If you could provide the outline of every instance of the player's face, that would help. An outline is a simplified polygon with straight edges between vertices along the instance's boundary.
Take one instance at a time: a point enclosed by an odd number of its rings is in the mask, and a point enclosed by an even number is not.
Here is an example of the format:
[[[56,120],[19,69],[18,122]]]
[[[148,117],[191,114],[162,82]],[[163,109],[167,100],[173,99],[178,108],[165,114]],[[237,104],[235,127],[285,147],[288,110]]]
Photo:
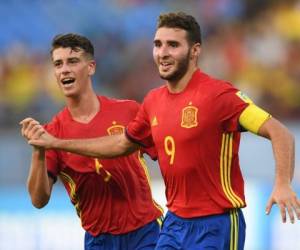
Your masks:
[[[52,53],[52,60],[54,68],[55,76],[60,87],[63,93],[67,97],[74,97],[79,95],[83,93],[87,89],[90,82],[90,77],[94,74],[95,70],[95,62],[87,58],[83,50],[73,50],[70,48],[56,48]]]
[[[186,37],[187,35],[185,30],[174,28],[170,28],[162,27],[157,30],[155,36],[154,41],[153,54],[154,60],[158,68],[159,73],[161,78],[171,82],[180,80],[186,73],[189,67],[190,63],[190,48]]]

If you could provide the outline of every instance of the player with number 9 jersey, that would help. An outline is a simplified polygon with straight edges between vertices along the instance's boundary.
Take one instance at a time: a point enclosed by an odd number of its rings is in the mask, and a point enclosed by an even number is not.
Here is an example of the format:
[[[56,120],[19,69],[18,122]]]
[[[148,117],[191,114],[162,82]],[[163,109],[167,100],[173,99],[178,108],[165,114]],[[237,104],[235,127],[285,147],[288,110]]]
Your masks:
[[[167,206],[170,211],[183,218],[197,217],[223,213],[233,208],[241,208],[245,206],[244,189],[244,184],[239,165],[238,152],[241,128],[238,121],[240,114],[249,105],[249,101],[240,97],[240,92],[229,83],[214,79],[197,69],[186,87],[181,93],[171,93],[165,85],[152,91],[147,95],[137,116],[127,127],[127,136],[132,140],[146,147],[156,146],[159,163],[166,187]]]

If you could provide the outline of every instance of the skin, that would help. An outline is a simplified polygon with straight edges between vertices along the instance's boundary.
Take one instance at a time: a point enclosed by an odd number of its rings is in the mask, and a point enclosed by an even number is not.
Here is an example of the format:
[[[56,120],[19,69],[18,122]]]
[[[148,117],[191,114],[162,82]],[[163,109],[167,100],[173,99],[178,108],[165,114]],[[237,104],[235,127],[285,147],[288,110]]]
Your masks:
[[[270,214],[273,204],[277,204],[280,209],[282,220],[285,224],[288,215],[293,224],[295,220],[295,215],[300,220],[300,202],[291,186],[291,181],[293,177],[295,147],[294,138],[285,126],[275,119],[270,117],[261,127],[258,132],[259,135],[269,139],[272,144],[276,165],[274,186],[266,208],[266,213]],[[179,29],[168,28],[162,27],[157,30],[154,40],[153,57],[158,69],[160,76],[167,81],[167,86],[170,92],[177,93],[183,91],[195,70],[197,69],[197,63],[200,52],[200,44],[195,44],[190,47],[186,37],[186,31]],[[21,121],[23,127],[34,131],[31,136],[36,139],[29,140],[29,144],[41,147],[48,149],[52,148],[94,157],[105,158],[109,158],[126,154],[136,148],[135,144],[128,140],[125,134],[91,139],[77,140],[60,140],[50,135],[41,127],[34,129],[37,125],[32,125],[35,121],[30,118]]]
[[[297,197],[291,186],[291,182],[293,178],[294,173],[295,159],[295,144],[293,135],[289,132],[287,128],[277,120],[273,118],[268,119],[261,127],[258,132],[259,135],[271,140],[273,149],[273,153],[275,158],[276,167],[275,176],[275,180],[272,193],[267,203],[266,210],[266,214],[270,214],[273,204],[277,204],[280,209],[282,220],[285,224],[287,218],[286,217],[286,211],[288,213],[291,223],[294,223],[295,219],[294,213],[299,220],[300,218],[300,201]]]
[[[92,88],[91,76],[94,74],[96,65],[94,60],[92,60],[85,54],[83,50],[78,49],[74,50],[70,48],[56,48],[52,54],[52,59],[54,70],[54,74],[58,85],[65,97],[66,104],[74,120],[84,123],[88,122],[93,118],[100,108],[98,100]],[[40,208],[44,207],[48,202],[50,198],[53,184],[54,182],[52,178],[48,177],[45,161],[45,148],[33,144],[32,159],[27,184],[28,190],[31,197],[32,203],[35,207]],[[39,124],[39,122],[31,118],[26,118],[21,123],[21,133],[26,140],[38,139],[44,132],[44,128]],[[64,80],[72,79],[73,83],[71,84],[64,84]]]
[[[187,41],[187,35],[185,30],[179,29],[167,28],[163,27],[158,29],[155,35],[154,40],[153,55],[154,61],[157,67],[161,78],[167,80],[167,84],[168,88],[171,93],[179,93],[184,89],[191,78],[195,70],[197,70],[197,64],[198,58],[200,54],[201,49],[201,45],[197,43],[190,47]]]
[[[58,85],[65,97],[66,105],[69,109],[73,118],[79,122],[88,123],[93,118],[100,108],[98,100],[92,86],[91,76],[95,73],[96,63],[85,54],[83,50],[73,50],[70,48],[56,48],[52,54],[52,60],[54,68],[54,74],[57,81]],[[65,79],[72,79],[75,81],[71,84],[62,84]]]

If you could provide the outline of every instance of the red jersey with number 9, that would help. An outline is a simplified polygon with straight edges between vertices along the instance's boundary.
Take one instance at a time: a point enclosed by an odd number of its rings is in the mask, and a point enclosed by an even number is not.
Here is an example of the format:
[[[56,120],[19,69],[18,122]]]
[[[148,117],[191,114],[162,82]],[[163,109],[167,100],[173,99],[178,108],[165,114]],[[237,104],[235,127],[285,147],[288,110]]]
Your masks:
[[[162,215],[162,209],[153,201],[149,184],[147,169],[145,162],[140,152],[136,152],[128,156],[105,160],[101,160],[78,155],[66,152],[53,150],[47,150],[46,156],[47,169],[51,176],[59,176],[63,183],[68,193],[70,198],[76,209],[84,229],[94,236],[104,233],[119,234],[130,232],[141,227],[154,220]],[[134,118],[139,108],[139,104],[133,101],[127,100],[118,100],[110,99],[102,96],[98,97],[100,104],[100,110],[90,122],[86,124],[74,121],[69,111],[66,107],[53,118],[51,122],[45,126],[46,130],[53,135],[59,138],[90,138],[122,133],[128,122]],[[155,150],[151,149],[147,151],[153,159],[157,156]]]
[[[126,133],[129,139],[146,147],[155,146],[158,153],[158,158],[166,189],[167,206],[169,210],[182,217],[189,218],[222,213],[232,208],[245,207],[244,190],[244,183],[239,165],[238,153],[240,137],[240,128],[238,120],[241,113],[249,104],[243,99],[239,91],[229,83],[215,79],[197,69],[185,89],[179,93],[170,93],[166,85],[153,90],[147,95],[135,119],[127,126]]]

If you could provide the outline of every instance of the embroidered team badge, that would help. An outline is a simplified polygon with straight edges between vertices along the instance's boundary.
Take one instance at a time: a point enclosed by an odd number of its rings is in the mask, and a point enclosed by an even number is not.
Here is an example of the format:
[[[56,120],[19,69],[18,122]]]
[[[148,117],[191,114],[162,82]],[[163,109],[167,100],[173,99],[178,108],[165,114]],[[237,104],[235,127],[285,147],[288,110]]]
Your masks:
[[[125,129],[125,127],[121,125],[117,125],[116,121],[113,121],[112,125],[113,123],[113,125],[107,129],[108,134],[110,135],[123,134]]]
[[[247,95],[240,91],[239,90],[236,94],[237,96],[245,102],[248,103],[253,103],[253,102]]]
[[[151,122],[151,126],[153,127],[158,125],[157,117],[155,116],[154,116]]]
[[[192,103],[189,103],[189,106],[183,108],[182,112],[181,127],[188,128],[196,127],[198,124],[197,118],[198,108],[194,106],[192,106]]]

